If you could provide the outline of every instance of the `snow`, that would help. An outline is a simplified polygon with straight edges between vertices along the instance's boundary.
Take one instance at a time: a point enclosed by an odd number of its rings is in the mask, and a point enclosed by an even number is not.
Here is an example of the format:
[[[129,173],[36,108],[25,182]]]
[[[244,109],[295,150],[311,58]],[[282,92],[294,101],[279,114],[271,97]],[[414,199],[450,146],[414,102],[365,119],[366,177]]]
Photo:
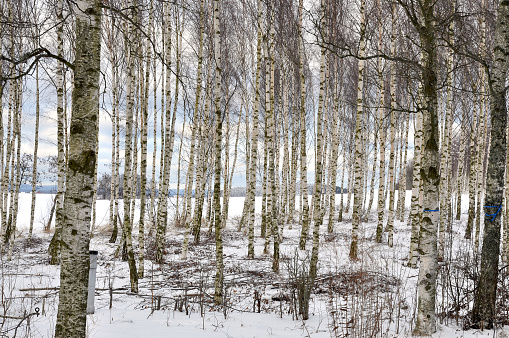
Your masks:
[[[247,259],[247,237],[244,230],[238,231],[238,219],[242,211],[244,198],[235,197],[230,200],[229,215],[230,219],[223,233],[225,262],[225,283],[228,302],[225,306],[213,306],[210,298],[213,293],[215,251],[213,238],[207,234],[208,228],[202,230],[202,242],[198,245],[190,245],[187,262],[180,259],[184,229],[170,226],[167,238],[167,252],[164,265],[155,264],[147,258],[145,265],[145,278],[140,281],[140,290],[138,295],[129,293],[128,264],[113,256],[118,245],[108,243],[109,201],[97,201],[97,231],[91,241],[91,249],[99,251],[96,287],[95,314],[87,316],[88,337],[304,337],[367,336],[372,331],[376,337],[408,337],[411,333],[416,304],[416,284],[418,271],[405,266],[408,253],[410,227],[406,222],[395,221],[394,248],[373,242],[377,216],[374,211],[361,227],[360,260],[352,263],[348,258],[351,215],[345,213],[344,222],[336,223],[333,234],[327,234],[324,225],[320,239],[319,275],[310,303],[310,318],[305,321],[295,318],[290,300],[292,292],[292,264],[306,264],[312,241],[308,241],[308,251],[296,251],[301,227],[294,222],[291,229],[285,224],[281,249],[281,272],[277,274],[271,271],[272,256],[263,254],[264,240],[259,237],[260,219],[256,226],[255,260]],[[59,268],[48,265],[47,246],[52,234],[43,232],[54,195],[38,194],[34,232],[34,245],[26,245],[30,213],[31,195],[21,193],[17,240],[12,260],[7,262],[6,256],[0,256],[1,284],[0,314],[10,317],[24,317],[27,312],[30,320],[6,319],[0,326],[0,336],[35,337],[53,337],[58,303]],[[432,337],[509,337],[509,327],[503,327],[495,331],[463,331],[461,316],[457,326],[454,317],[437,318],[438,330]],[[454,231],[448,239],[451,247],[451,257],[457,258],[472,247],[462,238],[467,215],[462,215],[462,220],[454,223]],[[439,280],[437,300],[437,312],[449,311],[451,303],[450,296],[445,296]],[[254,309],[256,291],[260,296],[261,314]],[[257,214],[261,209],[261,198],[256,199]],[[138,228],[133,229],[134,240],[137,244]],[[411,192],[407,190],[407,216]],[[467,195],[463,200],[463,211],[467,208]],[[467,309],[461,309],[460,316],[466,315]],[[151,241],[147,240],[149,259]],[[181,313],[178,305],[183,299],[183,304]],[[39,316],[35,315],[35,307],[39,308]]]

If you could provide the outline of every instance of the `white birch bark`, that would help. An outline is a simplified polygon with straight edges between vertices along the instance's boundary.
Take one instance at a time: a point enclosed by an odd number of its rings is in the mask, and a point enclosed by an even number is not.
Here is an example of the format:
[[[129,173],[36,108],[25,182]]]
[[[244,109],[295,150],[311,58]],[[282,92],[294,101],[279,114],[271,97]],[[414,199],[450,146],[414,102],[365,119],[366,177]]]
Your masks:
[[[262,7],[261,0],[257,0],[258,12],[258,23],[257,46],[257,61],[255,79],[254,111],[253,120],[253,130],[251,136],[251,149],[249,171],[250,176],[249,181],[250,184],[247,198],[249,198],[250,202],[248,222],[248,258],[254,258],[254,237],[255,213],[256,174],[258,157],[258,135],[259,125],[260,103],[260,84],[261,66],[262,58],[261,54],[262,40],[262,32],[263,28],[262,23]]]
[[[36,94],[36,108],[35,125],[34,148],[33,158],[32,179],[31,204],[31,211],[29,231],[28,238],[30,242],[32,237],[35,212],[36,197],[37,175],[38,149],[39,133],[40,111],[40,101],[39,78],[39,63],[36,66]]]
[[[221,184],[221,166],[222,114],[220,106],[221,82],[221,49],[220,36],[221,32],[220,27],[220,0],[213,0],[214,39],[215,82],[214,95],[215,125],[215,144],[214,173],[213,206],[214,204],[214,223],[216,250],[216,265],[214,302],[218,305],[222,303],[223,297],[223,289],[224,271],[223,254],[222,235],[220,194]]]
[[[321,203],[322,190],[323,160],[321,154],[327,152],[323,151],[324,146],[323,141],[324,138],[322,126],[324,123],[324,111],[326,107],[326,91],[327,81],[326,56],[325,40],[321,48],[320,69],[320,82],[319,103],[316,122],[317,133],[316,142],[316,154],[315,181],[315,191],[313,199],[313,220],[314,224],[313,233],[313,242],[310,263],[310,278],[314,281],[317,275],[318,254],[319,246],[319,233],[323,220],[323,216],[324,212]],[[324,39],[327,39],[327,30],[325,17],[326,13],[325,0],[321,0],[321,26],[324,33]],[[361,50],[363,46],[361,42]],[[361,13],[363,12],[361,6]]]
[[[307,131],[306,126],[306,93],[304,69],[304,48],[302,30],[302,22],[303,0],[299,0],[298,15],[298,29],[299,51],[299,66],[300,88],[300,150],[301,154],[300,159],[300,164],[301,174],[300,185],[302,200],[301,208],[302,212],[302,225],[299,246],[301,250],[305,249],[307,239],[309,231],[309,205],[308,198],[307,175],[306,135]]]
[[[388,184],[389,196],[389,211],[386,229],[388,233],[388,243],[389,247],[393,247],[394,209],[395,182],[396,148],[395,150],[396,142],[395,138],[396,130],[395,122],[396,96],[396,71],[394,62],[392,62],[391,67],[390,90],[391,102],[390,139],[389,169],[388,176],[389,180]],[[392,11],[392,22],[391,45],[391,55],[395,55],[396,43],[396,39],[395,35],[396,29],[396,4],[393,2]]]
[[[63,212],[65,181],[65,173],[66,167],[65,163],[64,142],[64,117],[63,113],[64,109],[63,104],[63,98],[64,94],[63,89],[63,62],[57,61],[56,78],[57,104],[57,140],[58,162],[58,177],[56,203],[55,232],[51,241],[49,249],[50,256],[50,264],[55,265],[59,263],[61,234],[63,223],[64,210]],[[59,24],[57,28],[57,54],[63,58],[63,0],[59,0],[57,3],[57,21]]]
[[[366,4],[365,0],[361,0],[360,11],[360,28],[359,55],[358,66],[359,70],[358,74],[357,95],[356,127],[355,130],[355,141],[354,145],[355,149],[354,160],[354,201],[352,215],[352,238],[350,248],[349,256],[351,260],[356,260],[358,257],[358,229],[361,223],[362,207],[362,193],[361,188],[363,176],[362,170],[363,150],[361,138],[362,134],[363,108],[363,97],[364,75],[365,62],[363,59],[366,53],[366,39],[365,41],[366,23],[365,14],[366,8]]]
[[[66,213],[65,224],[62,230],[61,265],[60,287],[57,320],[55,330],[55,338],[86,337],[86,313],[89,270],[89,243],[90,217],[93,187],[93,176],[95,164],[97,160],[96,148],[99,113],[99,90],[101,26],[102,2],[98,0],[82,0],[80,4],[80,9],[75,10],[76,19],[75,23],[76,37],[75,48],[74,76],[76,85],[73,93],[72,106],[71,126],[69,136],[69,153],[67,185],[64,209]]]
[[[420,266],[417,287],[417,319],[413,334],[417,335],[426,336],[433,334],[436,330],[435,304],[436,300],[436,283],[438,267],[437,256],[437,234],[439,218],[439,176],[438,169],[439,165],[438,130],[437,78],[436,76],[437,64],[436,30],[435,21],[430,19],[434,13],[434,2],[426,0],[422,8],[421,28],[419,32],[420,44],[422,52],[421,69],[424,105],[423,103],[423,146],[421,175],[423,183],[423,206],[424,210],[420,227]]]
[[[168,198],[171,161],[173,153],[174,127],[175,127],[176,114],[171,115],[171,48],[172,50],[171,39],[172,33],[170,21],[170,8],[165,8],[166,25],[165,44],[165,61],[167,69],[166,73],[165,96],[165,121],[164,142],[162,167],[161,169],[162,175],[160,182],[159,197],[157,215],[156,238],[156,259],[159,263],[163,261],[163,254],[166,230],[167,230]]]

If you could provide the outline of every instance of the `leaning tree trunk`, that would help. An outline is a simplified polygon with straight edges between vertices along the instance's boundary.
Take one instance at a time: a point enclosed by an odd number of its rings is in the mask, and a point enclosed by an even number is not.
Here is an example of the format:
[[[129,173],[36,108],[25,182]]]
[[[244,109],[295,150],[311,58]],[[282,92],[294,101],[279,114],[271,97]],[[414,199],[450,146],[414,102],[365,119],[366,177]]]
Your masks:
[[[99,116],[99,88],[102,2],[98,0],[85,0],[80,2],[80,8],[75,10],[75,28],[76,32],[74,72],[75,86],[72,97],[72,112],[69,145],[69,153],[67,185],[64,209],[65,213],[65,225],[62,230],[60,286],[58,312],[55,333],[55,338],[82,337],[87,336],[86,327],[86,314],[89,273],[89,264],[90,218],[95,164],[97,160],[96,147]]]
[[[509,2],[500,0],[496,22],[493,63],[489,79],[491,120],[491,145],[489,156],[486,183],[485,212],[486,210],[484,234],[481,257],[481,267],[475,295],[472,316],[473,327],[492,329],[496,314],[496,297],[499,268],[500,238],[501,216],[497,216],[502,205],[504,182],[504,174],[506,158],[506,138],[507,116],[506,87],[505,88],[509,50]]]

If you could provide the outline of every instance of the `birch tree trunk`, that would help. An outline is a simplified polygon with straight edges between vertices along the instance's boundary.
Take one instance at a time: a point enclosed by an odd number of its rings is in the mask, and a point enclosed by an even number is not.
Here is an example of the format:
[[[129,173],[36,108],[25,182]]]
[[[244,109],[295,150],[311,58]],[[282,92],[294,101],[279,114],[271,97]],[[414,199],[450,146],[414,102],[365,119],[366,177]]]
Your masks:
[[[147,187],[147,153],[148,131],[148,105],[150,76],[150,70],[152,55],[152,49],[147,40],[145,43],[146,56],[145,75],[145,80],[141,112],[141,154],[140,173],[141,177],[140,186],[140,208],[139,231],[139,263],[138,276],[140,279],[144,278],[144,266],[145,244],[145,219],[146,209]],[[151,0],[150,5],[148,25],[148,36],[152,36],[153,4],[153,0]],[[154,83],[156,80],[154,77]]]
[[[461,216],[461,212],[462,194],[464,187],[464,174],[466,143],[465,130],[466,132],[466,119],[465,108],[463,105],[462,110],[463,112],[460,127],[460,136],[459,140],[460,146],[458,156],[457,185],[456,214],[456,220],[460,220]],[[464,99],[461,101],[464,102]]]
[[[404,220],[406,199],[406,185],[407,177],[406,173],[407,161],[408,141],[409,127],[409,117],[407,113],[404,117],[404,134],[402,143],[403,147],[402,154],[403,152],[402,160],[400,164],[400,177],[399,182],[398,205],[398,220],[402,221]]]
[[[34,220],[35,212],[36,194],[37,180],[37,171],[38,151],[39,131],[40,109],[40,102],[39,79],[39,63],[36,66],[36,94],[36,108],[35,125],[34,148],[33,158],[32,179],[31,204],[31,211],[29,232],[28,239],[30,241],[32,237]]]
[[[12,172],[11,183],[11,195],[10,210],[9,214],[7,235],[6,237],[9,241],[9,249],[7,258],[10,262],[12,255],[16,233],[18,209],[19,195],[21,180],[21,169],[20,165],[21,153],[21,125],[22,103],[22,77],[16,81],[17,90],[16,88],[16,105],[14,121],[14,136],[16,141],[16,159],[14,163],[14,156],[13,159],[11,171]],[[16,175],[14,178],[14,170],[16,166]],[[14,185],[14,189],[12,189],[12,185]]]
[[[95,165],[97,158],[96,149],[99,112],[99,87],[102,2],[98,0],[85,0],[80,2],[80,8],[75,10],[75,26],[76,32],[74,72],[75,85],[72,98],[72,112],[69,145],[69,153],[67,185],[65,203],[65,225],[62,230],[61,263],[60,286],[57,320],[55,330],[55,338],[86,337],[86,313],[89,272],[89,263],[90,217],[93,187],[93,177]]]
[[[385,147],[386,135],[384,119],[385,117],[385,81],[383,75],[382,60],[378,58],[377,65],[378,79],[380,88],[378,102],[379,100],[378,117],[377,127],[379,135],[380,153],[379,178],[378,199],[378,207],[377,205],[378,219],[376,233],[376,242],[381,244],[382,240],[385,209],[385,167]],[[382,20],[380,20],[379,31],[378,49],[382,51]],[[380,18],[382,17],[380,0],[378,0],[378,5],[380,9]]]
[[[422,182],[421,175],[422,150],[423,122],[423,115],[420,109],[417,109],[415,120],[414,143],[414,152],[413,156],[414,160],[412,186],[411,207],[409,219],[411,226],[411,234],[410,249],[408,265],[409,267],[416,268],[419,255],[418,249],[419,245],[420,223],[422,206],[420,202],[421,182]]]
[[[197,74],[196,91],[192,125],[192,131],[189,162],[188,166],[187,181],[188,182],[186,196],[186,212],[185,216],[186,228],[186,233],[182,255],[184,259],[187,257],[187,248],[186,241],[188,241],[190,223],[192,222],[191,215],[191,199],[194,176],[194,161],[195,157],[198,158],[198,154],[195,155],[197,133],[199,128],[200,114],[199,108],[201,99],[202,77],[203,55],[203,46],[204,30],[203,26],[204,22],[204,0],[200,0],[200,24],[199,41]],[[199,179],[197,169],[196,179],[195,200],[195,204],[197,204],[198,194],[198,186],[201,182]],[[197,217],[196,212],[193,218]]]
[[[214,222],[216,249],[216,265],[214,301],[216,305],[221,304],[223,299],[223,289],[224,271],[223,254],[222,235],[220,194],[221,184],[221,162],[222,120],[222,114],[220,106],[221,82],[221,49],[220,36],[221,32],[220,27],[220,0],[213,0],[214,38],[214,49],[215,71],[214,105],[215,115],[215,142],[214,179],[213,199],[214,209]]]
[[[475,199],[476,191],[477,167],[478,165],[477,160],[478,158],[476,150],[476,140],[475,140],[477,129],[477,121],[480,117],[480,112],[478,109],[478,99],[475,95],[474,100],[474,111],[472,119],[472,127],[470,133],[470,161],[469,184],[469,197],[468,216],[464,239],[472,239],[472,233],[475,217]]]
[[[354,177],[354,201],[352,215],[352,240],[351,242],[349,256],[351,260],[357,260],[358,250],[358,229],[361,223],[362,207],[362,184],[361,180],[363,179],[362,167],[363,151],[362,142],[363,106],[363,96],[364,76],[365,60],[363,60],[366,53],[366,49],[365,32],[366,32],[365,11],[366,4],[365,0],[361,0],[360,15],[360,28],[359,54],[358,69],[359,67],[358,79],[357,101],[356,124],[355,134]]]
[[[165,10],[166,24],[165,45],[165,59],[167,70],[166,72],[165,97],[166,106],[165,117],[164,148],[160,151],[164,152],[161,171],[163,176],[160,182],[159,197],[157,215],[156,240],[156,259],[159,263],[163,261],[163,254],[168,217],[168,199],[169,185],[171,161],[173,153],[174,128],[175,126],[176,114],[171,115],[171,40],[170,8],[166,7]]]
[[[337,172],[339,152],[339,133],[341,129],[342,123],[342,119],[338,125],[339,115],[339,104],[341,88],[340,84],[334,94],[333,119],[333,137],[331,141],[332,143],[331,159],[329,164],[330,180],[328,189],[329,195],[329,208],[328,231],[330,233],[332,233],[334,229],[335,201],[337,176]]]
[[[262,55],[261,57],[262,35],[263,28],[262,23],[262,7],[261,0],[257,0],[258,12],[258,27],[257,42],[257,49],[256,53],[257,57],[257,61],[255,79],[255,92],[254,103],[253,126],[253,130],[251,136],[251,149],[249,169],[249,186],[247,198],[249,198],[248,236],[248,258],[254,258],[254,237],[255,215],[255,204],[256,184],[257,182],[256,175],[258,156],[258,144],[260,104],[260,82]]]
[[[480,66],[480,71],[479,102],[479,126],[477,144],[477,150],[476,183],[477,185],[476,190],[477,196],[476,200],[475,219],[474,249],[476,252],[479,248],[479,241],[481,225],[481,218],[484,212],[484,208],[482,206],[483,188],[485,149],[485,143],[487,130],[486,129],[486,109],[485,88],[484,84],[485,80],[484,71]]]
[[[449,215],[451,206],[449,177],[451,177],[451,172],[450,168],[451,162],[451,134],[453,115],[452,95],[453,85],[453,76],[452,78],[454,56],[453,51],[450,47],[448,50],[447,63],[447,87],[446,108],[445,127],[442,147],[441,151],[440,180],[440,225],[439,236],[438,259],[439,261],[443,261],[444,257],[445,243],[445,230],[451,228]],[[448,35],[449,33],[449,43],[452,45],[454,41],[454,20],[450,21]],[[453,13],[454,11],[454,1],[453,3]]]
[[[321,47],[320,70],[320,84],[319,103],[316,124],[317,132],[316,145],[315,190],[313,198],[313,219],[314,223],[313,234],[313,243],[310,261],[310,268],[309,272],[312,282],[316,279],[317,273],[319,238],[319,233],[323,220],[323,210],[321,205],[322,189],[323,162],[321,154],[325,153],[323,144],[324,132],[322,128],[324,112],[326,104],[326,89],[327,83],[326,56],[325,40]],[[325,4],[325,0],[321,0],[321,25],[323,32],[323,39],[327,39],[327,30],[325,16],[327,13]],[[363,13],[363,8],[361,4],[361,13]],[[361,42],[361,50],[363,50],[363,45]],[[360,70],[360,76],[363,74]]]
[[[63,89],[63,62],[57,61],[56,78],[57,104],[57,140],[58,162],[58,184],[56,200],[56,210],[55,231],[49,247],[50,259],[50,264],[55,265],[59,263],[61,234],[63,223],[64,209],[63,211],[64,197],[65,171],[66,171],[64,147],[64,115],[63,98],[64,94]],[[57,3],[57,21],[59,24],[57,28],[57,52],[60,57],[63,57],[63,0],[59,0]]]
[[[136,53],[134,47],[129,44],[126,37],[127,62],[126,109],[125,144],[125,162],[123,182],[123,199],[124,205],[123,228],[123,238],[125,241],[125,246],[127,250],[128,262],[130,274],[131,292],[138,293],[138,275],[136,269],[136,264],[132,241],[132,225],[131,210],[132,188],[132,176],[133,156],[132,152],[133,142],[133,120],[134,100],[136,76],[135,75],[135,59]],[[133,24],[129,22],[128,32],[134,32]],[[133,16],[133,21],[136,16],[134,11]]]
[[[420,21],[419,35],[422,54],[421,71],[424,103],[423,116],[423,151],[421,173],[424,193],[423,206],[424,210],[420,228],[420,266],[417,287],[417,320],[413,335],[430,335],[436,331],[435,301],[436,297],[437,259],[437,231],[439,219],[439,186],[440,178],[438,172],[439,163],[438,132],[437,73],[437,52],[435,30],[435,21],[431,19],[434,15],[434,2],[430,0],[424,0],[421,4],[422,17]]]
[[[391,98],[391,108],[390,131],[390,138],[389,171],[388,173],[389,177],[388,187],[389,193],[389,211],[386,229],[388,233],[388,242],[389,248],[393,246],[394,209],[395,187],[395,170],[396,152],[395,147],[396,145],[395,140],[396,128],[395,124],[396,94],[396,71],[394,61],[391,65],[390,94]],[[393,2],[392,13],[392,22],[391,45],[391,55],[395,56],[396,42],[395,32],[396,30],[396,6]]]
[[[111,116],[112,126],[112,148],[111,159],[112,167],[110,187],[110,203],[109,207],[110,213],[110,224],[113,228],[109,243],[115,243],[118,231],[117,224],[117,216],[115,206],[115,201],[118,199],[116,187],[117,177],[117,168],[119,164],[116,160],[116,154],[118,150],[116,147],[116,128],[118,109],[117,77],[117,75],[115,60],[112,50],[112,42],[109,42],[109,47],[111,56],[112,72],[112,112]]]
[[[299,248],[304,251],[309,231],[309,205],[308,198],[307,175],[306,135],[306,93],[304,69],[304,48],[302,30],[302,22],[303,0],[299,0],[298,15],[298,33],[297,33],[299,41],[299,66],[300,88],[300,142],[300,150],[301,154],[300,158],[301,176],[300,185],[302,200],[301,211],[302,209],[302,223],[301,234],[299,244]]]
[[[502,205],[504,182],[504,172],[506,160],[507,143],[506,139],[507,113],[506,90],[505,88],[509,50],[509,3],[501,0],[498,5],[498,13],[496,21],[493,62],[489,82],[491,121],[491,145],[489,156],[486,183],[485,212],[486,210],[484,233],[481,256],[481,265],[480,274],[477,285],[472,314],[473,327],[489,329],[493,328],[496,314],[496,297],[499,268],[500,238],[501,217],[497,215]]]

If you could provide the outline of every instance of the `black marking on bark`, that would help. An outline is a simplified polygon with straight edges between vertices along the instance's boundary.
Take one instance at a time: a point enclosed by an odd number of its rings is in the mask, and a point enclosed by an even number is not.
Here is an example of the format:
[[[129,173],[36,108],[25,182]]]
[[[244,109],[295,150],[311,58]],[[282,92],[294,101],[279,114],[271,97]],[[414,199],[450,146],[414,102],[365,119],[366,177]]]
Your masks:
[[[68,166],[72,170],[74,174],[78,172],[87,175],[93,175],[95,168],[96,158],[96,154],[94,150],[89,150],[87,151],[83,151],[79,157],[71,159],[70,158]]]
[[[70,133],[71,135],[75,134],[79,134],[83,133],[83,129],[84,129],[82,124],[78,122],[75,122],[74,124],[73,122],[70,128]]]

